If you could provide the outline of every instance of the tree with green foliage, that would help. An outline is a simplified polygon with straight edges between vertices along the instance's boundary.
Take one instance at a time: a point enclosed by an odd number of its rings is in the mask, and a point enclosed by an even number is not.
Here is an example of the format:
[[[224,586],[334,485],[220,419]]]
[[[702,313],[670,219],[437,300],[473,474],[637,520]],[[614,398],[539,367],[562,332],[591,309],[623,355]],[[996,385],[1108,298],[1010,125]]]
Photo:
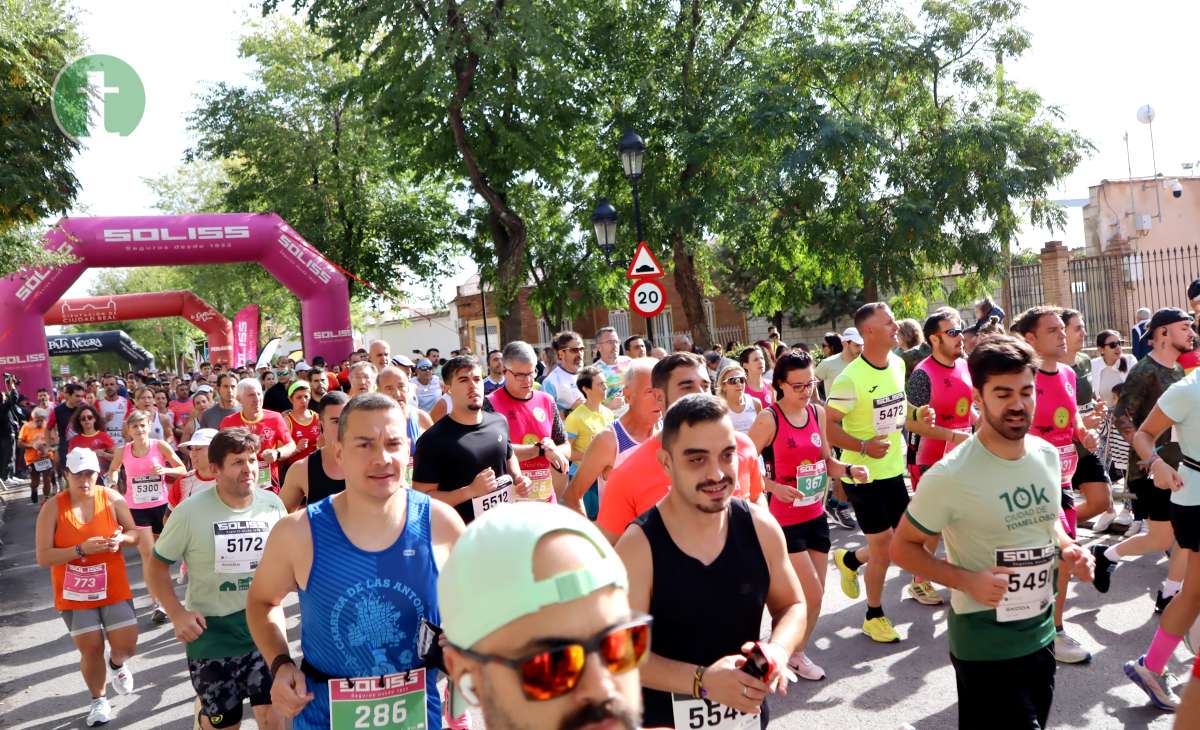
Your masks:
[[[486,246],[472,248],[481,271],[492,272],[504,341],[520,338],[520,319],[507,316],[529,274],[530,210],[521,208],[515,191],[520,184],[534,181],[553,189],[581,175],[583,154],[589,153],[608,103],[599,55],[606,51],[610,4],[596,0],[516,0],[489,2],[406,0],[292,0],[295,9],[306,9],[310,25],[332,40],[334,50],[347,58],[362,58],[362,70],[353,84],[405,152],[396,150],[396,160],[422,178],[449,180],[468,206]],[[265,0],[264,7],[269,13],[281,0]]]
[[[52,86],[59,71],[75,56],[83,52],[84,42],[78,31],[74,10],[62,0],[29,3],[21,0],[0,0],[0,131],[0,232],[0,276],[26,268],[71,262],[70,256],[52,254],[41,247],[44,221],[66,212],[78,194],[79,183],[69,164],[81,146],[58,129],[51,110]]]
[[[450,187],[439,175],[415,175],[404,162],[406,151],[371,115],[371,110],[346,87],[361,72],[358,64],[330,51],[329,44],[292,19],[274,18],[258,26],[240,42],[240,55],[256,63],[252,85],[234,86],[221,82],[203,96],[199,107],[188,119],[198,141],[188,158],[225,161],[226,184],[221,186],[220,209],[228,211],[275,211],[323,254],[388,297],[399,298],[405,285],[447,275],[450,256],[465,246],[471,223],[459,212]],[[371,296],[352,280],[355,296]]]

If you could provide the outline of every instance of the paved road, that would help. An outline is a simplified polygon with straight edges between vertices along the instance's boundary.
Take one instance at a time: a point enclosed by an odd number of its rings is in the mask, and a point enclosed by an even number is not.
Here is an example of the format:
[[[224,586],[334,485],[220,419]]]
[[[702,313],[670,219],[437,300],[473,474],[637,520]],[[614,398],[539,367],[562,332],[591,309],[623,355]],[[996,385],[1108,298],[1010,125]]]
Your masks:
[[[885,608],[906,641],[889,647],[872,643],[860,633],[864,602],[851,602],[842,595],[834,577],[810,656],[830,674],[822,683],[804,683],[773,704],[773,728],[893,730],[907,723],[921,730],[956,727],[954,676],[947,659],[945,611],[899,600],[904,580],[895,569],[889,575]],[[85,689],[77,668],[77,655],[51,602],[48,573],[36,566],[32,548],[35,508],[11,491],[6,520],[0,536],[5,545],[0,556],[0,728],[83,728]],[[1051,726],[1058,728],[1170,728],[1171,720],[1146,705],[1144,695],[1127,681],[1120,668],[1124,661],[1140,653],[1155,629],[1152,593],[1165,571],[1165,559],[1149,556],[1125,564],[1118,572],[1111,592],[1102,598],[1089,586],[1072,586],[1067,618],[1075,636],[1096,654],[1090,665],[1059,668]],[[137,556],[131,556],[132,578],[143,631],[135,664],[137,692],[129,697],[110,697],[119,714],[110,726],[143,730],[190,727],[192,696],[181,649],[169,627],[152,626]],[[834,541],[843,546],[857,546],[862,536],[834,529]],[[1175,671],[1185,677],[1188,657],[1182,647],[1176,656]],[[243,727],[256,727],[251,719]]]

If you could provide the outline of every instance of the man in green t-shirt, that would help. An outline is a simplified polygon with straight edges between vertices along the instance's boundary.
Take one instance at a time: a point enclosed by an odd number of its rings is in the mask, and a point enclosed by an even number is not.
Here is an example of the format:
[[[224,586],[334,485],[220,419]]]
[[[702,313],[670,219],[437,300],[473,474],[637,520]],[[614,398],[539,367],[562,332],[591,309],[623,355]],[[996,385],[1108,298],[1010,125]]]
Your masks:
[[[1052,647],[1055,635],[1053,612],[1058,563],[1085,582],[1093,579],[1092,557],[1068,537],[1060,519],[1060,466],[1057,448],[1028,433],[1034,416],[1037,356],[1027,344],[1007,335],[983,340],[969,356],[968,365],[981,418],[974,435],[925,472],[892,544],[892,559],[903,568],[951,588],[951,606],[948,618],[949,647],[958,687],[959,726],[1034,729],[1045,727],[1053,696],[1056,662]],[[930,535],[942,536],[948,558],[938,559],[923,547]]]
[[[268,668],[253,642],[245,618],[246,598],[268,536],[274,525],[287,514],[282,502],[271,491],[256,488],[259,442],[257,436],[243,428],[221,430],[209,444],[209,461],[217,473],[217,486],[186,499],[173,512],[145,568],[147,586],[171,619],[177,639],[185,643],[189,673],[200,702],[200,719],[202,728],[239,728],[245,699],[249,699],[259,728],[280,728],[280,718],[270,713],[271,676]],[[182,605],[175,595],[169,575],[169,565],[180,560],[186,561],[188,576],[186,599]]]
[[[904,478],[906,451],[902,433],[907,411],[904,364],[892,351],[898,341],[898,326],[888,305],[882,301],[863,305],[855,314],[855,326],[863,340],[862,355],[845,367],[830,386],[827,404],[828,436],[832,444],[843,449],[842,460],[848,464],[866,466],[871,482],[854,484],[843,478],[845,490],[868,545],[855,551],[835,550],[834,561],[841,575],[841,587],[849,598],[858,598],[857,570],[864,564],[868,606],[862,630],[873,640],[883,643],[897,642],[901,638],[884,614],[882,607],[883,588],[889,561],[889,548],[894,530],[910,500]]]

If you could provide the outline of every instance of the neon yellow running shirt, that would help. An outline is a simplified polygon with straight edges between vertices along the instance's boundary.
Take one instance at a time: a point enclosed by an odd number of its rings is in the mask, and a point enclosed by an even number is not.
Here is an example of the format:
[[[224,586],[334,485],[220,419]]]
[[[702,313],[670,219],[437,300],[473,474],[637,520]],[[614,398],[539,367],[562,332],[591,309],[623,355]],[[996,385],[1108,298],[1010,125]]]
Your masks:
[[[905,370],[903,361],[893,353],[889,353],[887,367],[877,368],[861,356],[847,365],[829,389],[828,406],[844,415],[841,427],[854,439],[869,440],[879,435],[886,435],[890,446],[886,454],[877,459],[855,450],[846,449],[843,453],[843,461],[851,464],[867,466],[872,481],[903,475],[905,467],[905,447],[901,431],[906,419]]]

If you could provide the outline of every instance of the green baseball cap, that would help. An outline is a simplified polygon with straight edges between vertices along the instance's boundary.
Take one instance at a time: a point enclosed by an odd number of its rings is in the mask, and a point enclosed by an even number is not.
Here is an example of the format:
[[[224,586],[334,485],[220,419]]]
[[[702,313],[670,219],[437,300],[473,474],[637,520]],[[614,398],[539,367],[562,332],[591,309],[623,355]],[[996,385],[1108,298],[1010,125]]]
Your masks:
[[[472,522],[457,541],[438,578],[438,596],[443,630],[454,646],[469,648],[503,626],[552,604],[572,601],[609,586],[628,589],[628,578],[625,566],[609,542],[594,525],[578,512],[556,504],[524,502],[493,508]],[[584,567],[541,580],[535,580],[533,567],[534,549],[544,536],[559,531],[575,533],[587,540],[596,548],[597,558]]]

